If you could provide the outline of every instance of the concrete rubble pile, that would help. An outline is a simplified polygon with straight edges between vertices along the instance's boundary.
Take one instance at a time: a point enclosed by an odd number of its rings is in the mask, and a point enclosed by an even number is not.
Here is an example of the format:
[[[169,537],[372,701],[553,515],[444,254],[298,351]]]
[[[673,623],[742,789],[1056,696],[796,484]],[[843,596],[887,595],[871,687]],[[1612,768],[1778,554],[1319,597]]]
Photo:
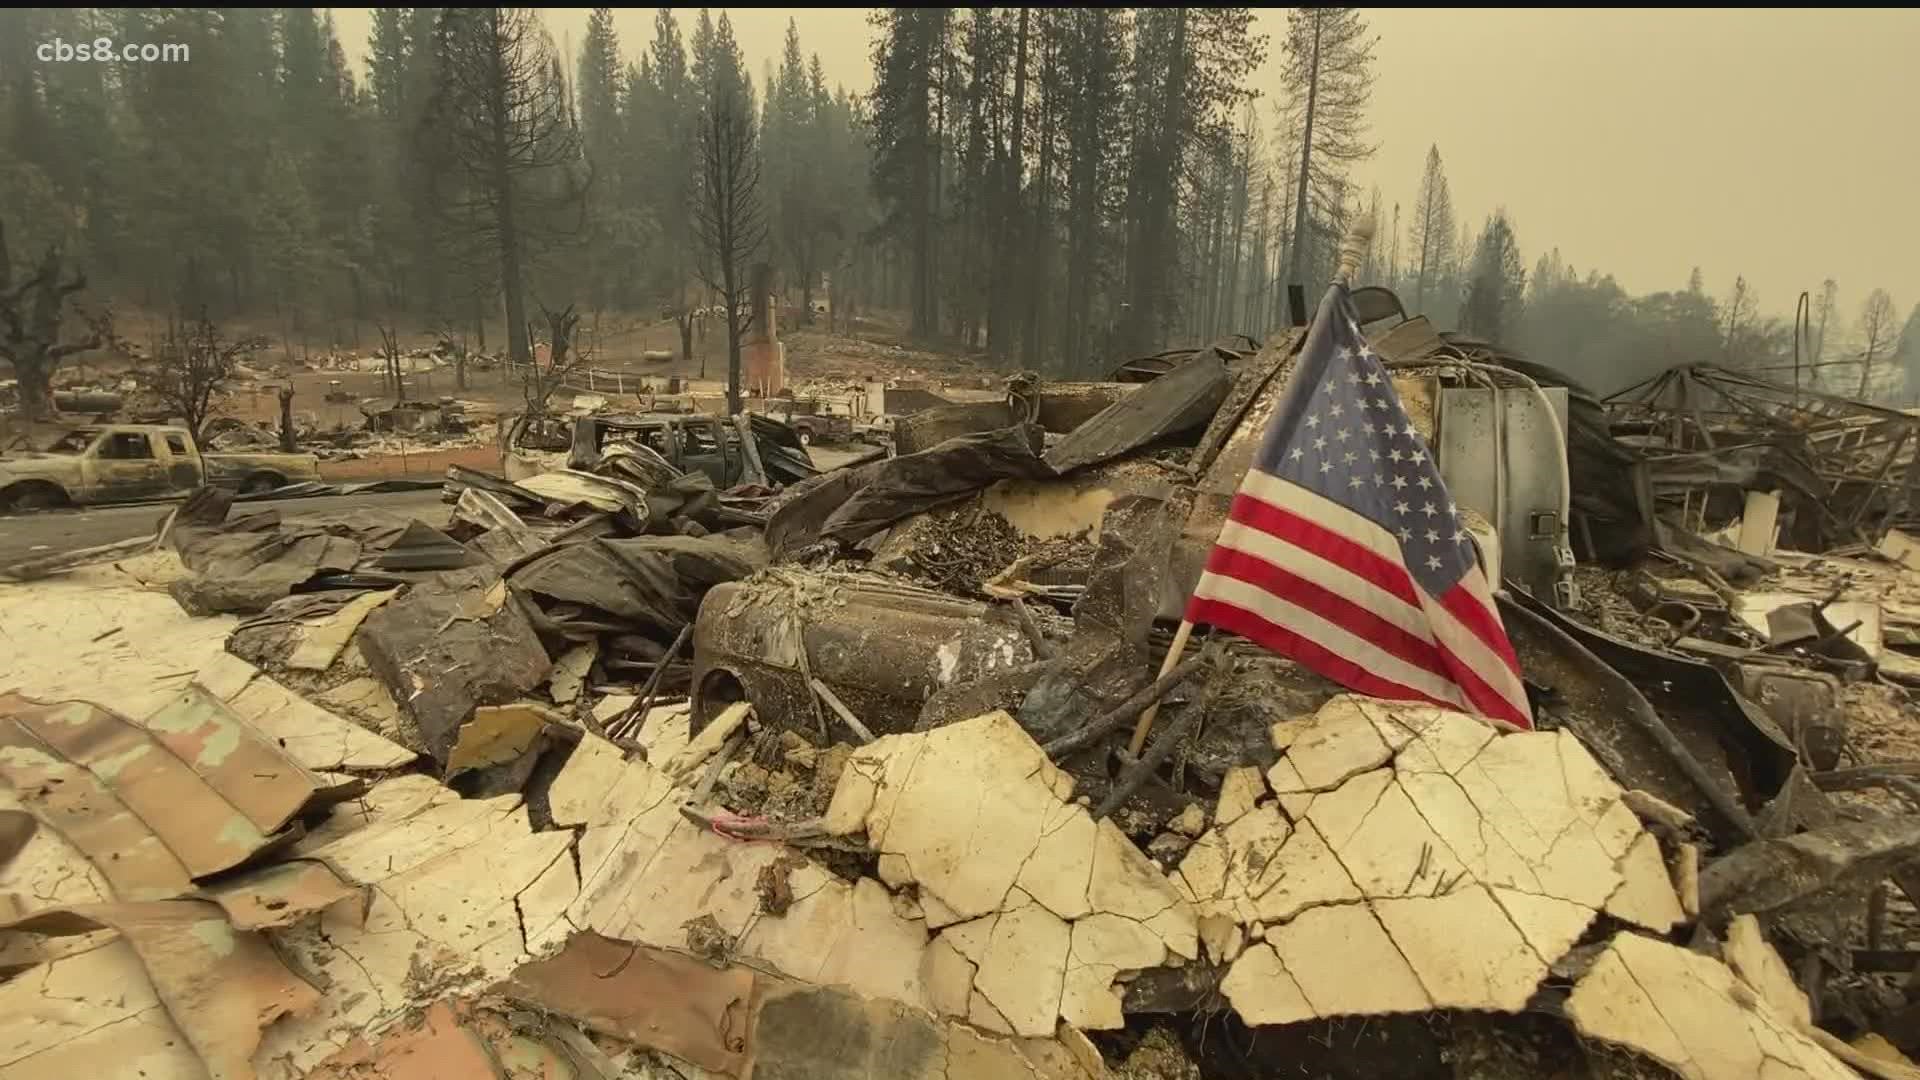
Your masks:
[[[12,661],[0,687],[0,1080],[73,1074],[177,1078],[1238,1077],[1916,1077],[1920,1037],[1919,728],[1899,686],[1920,544],[1889,527],[1854,552],[1784,550],[1754,498],[1724,545],[1627,477],[1654,458],[1613,433],[1600,402],[1540,365],[1402,317],[1369,325],[1405,404],[1506,580],[1500,607],[1534,701],[1538,730],[1509,734],[1445,709],[1360,697],[1245,642],[1214,634],[1156,679],[1181,604],[1284,386],[1300,332],[1131,360],[1099,385],[1010,378],[1004,400],[931,406],[896,430],[895,452],[823,472],[769,420],[714,421],[711,460],[685,417],[585,415],[515,429],[501,474],[450,468],[445,516],[251,514],[206,491],[169,514],[151,542],[43,564],[40,579],[0,587],[0,624]],[[1532,456],[1546,431],[1567,470],[1499,472],[1472,455]]]

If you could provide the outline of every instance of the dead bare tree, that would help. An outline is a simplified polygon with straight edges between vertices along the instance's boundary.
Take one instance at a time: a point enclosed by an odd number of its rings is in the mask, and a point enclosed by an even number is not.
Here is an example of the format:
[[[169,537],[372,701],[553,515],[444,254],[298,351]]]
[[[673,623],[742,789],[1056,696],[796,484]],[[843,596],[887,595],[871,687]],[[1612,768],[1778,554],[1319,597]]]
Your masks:
[[[467,365],[470,358],[466,344],[456,329],[451,319],[443,319],[436,333],[439,346],[452,358],[455,368],[456,388],[463,391],[467,389]]]
[[[4,226],[0,221],[0,356],[10,364],[17,380],[21,413],[28,424],[44,420],[52,414],[52,377],[62,361],[71,355],[103,347],[112,340],[111,316],[106,310],[84,318],[89,330],[83,339],[62,342],[61,335],[72,297],[87,288],[86,275],[77,271],[62,279],[65,262],[58,245],[50,245],[30,275],[15,283]]]
[[[544,368],[537,356],[526,367],[522,380],[522,387],[529,415],[544,415],[547,411],[549,398],[575,373],[589,365],[592,355],[591,349],[575,347],[575,335],[581,318],[572,304],[557,312],[541,304],[541,311],[548,325],[550,347],[548,361]]]
[[[727,323],[729,415],[742,411],[741,377],[742,341],[751,323],[749,266],[767,241],[768,229],[760,187],[760,158],[752,88],[728,17],[723,13],[714,32],[703,10],[695,44],[694,70],[701,78],[697,141],[699,176],[692,216],[702,255],[699,272],[704,283],[720,293]]]
[[[190,324],[172,318],[166,337],[152,356],[141,362],[138,369],[149,390],[181,418],[197,443],[213,410],[214,400],[233,379],[242,357],[270,347],[266,337],[227,339],[203,309]]]
[[[1723,346],[1726,366],[1741,367],[1736,361],[1736,347],[1740,340],[1744,325],[1743,320],[1751,320],[1757,305],[1757,298],[1742,274],[1738,276],[1726,304],[1727,320]]]
[[[1861,373],[1857,397],[1868,401],[1876,365],[1883,355],[1892,351],[1898,335],[1896,311],[1890,295],[1883,289],[1874,289],[1864,302],[1860,319],[1861,349]]]
[[[397,327],[376,321],[376,327],[382,340],[381,356],[384,362],[383,377],[396,401],[405,401]]]

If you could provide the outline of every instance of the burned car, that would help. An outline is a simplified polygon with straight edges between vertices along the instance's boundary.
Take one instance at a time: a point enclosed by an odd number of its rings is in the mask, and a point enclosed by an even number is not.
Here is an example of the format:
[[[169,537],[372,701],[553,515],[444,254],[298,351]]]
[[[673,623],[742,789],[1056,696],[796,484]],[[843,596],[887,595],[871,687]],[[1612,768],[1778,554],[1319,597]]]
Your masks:
[[[741,416],[730,419],[715,416],[648,413],[619,415],[592,415],[572,418],[520,416],[509,423],[503,435],[503,471],[508,479],[516,481],[558,468],[591,469],[609,446],[623,443],[645,447],[682,472],[703,472],[721,489],[745,483],[763,483],[770,487],[796,482],[818,474],[802,440],[790,426],[763,416]]]

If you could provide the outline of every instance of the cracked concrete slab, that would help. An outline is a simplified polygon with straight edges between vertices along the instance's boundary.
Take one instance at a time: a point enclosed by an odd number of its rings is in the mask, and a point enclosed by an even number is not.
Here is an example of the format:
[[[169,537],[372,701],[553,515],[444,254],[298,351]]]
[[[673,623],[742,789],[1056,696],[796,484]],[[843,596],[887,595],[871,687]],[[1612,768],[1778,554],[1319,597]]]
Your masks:
[[[1261,772],[1253,766],[1240,766],[1226,770],[1214,815],[1216,827],[1230,824],[1252,809],[1266,792]]]
[[[1582,1035],[1629,1047],[1662,1063],[1689,1080],[1743,1080],[1757,1076],[1806,1077],[1815,1080],[1853,1080],[1856,1075],[1753,988],[1739,981],[1727,966],[1712,958],[1629,932],[1618,933],[1576,985],[1567,1003],[1567,1014]]]
[[[843,773],[827,816],[828,827],[845,835],[864,830],[891,882],[916,884],[928,928],[947,927],[936,940],[939,1008],[1000,1030],[1029,1034],[1051,1031],[1060,1016],[1113,1027],[1119,1020],[1112,984],[1118,973],[1199,956],[1197,915],[1185,894],[1110,821],[1094,822],[1084,807],[1067,802],[1072,784],[1007,713],[996,712],[925,733],[887,736],[857,751]],[[1102,958],[1087,951],[1103,940],[1126,946],[1123,956]],[[1084,941],[1069,983],[1068,943]],[[1088,919],[1101,920],[1081,939],[1076,928]]]
[[[928,1005],[936,1015],[964,1018],[967,1014],[977,968],[975,962],[962,955],[947,936],[941,935],[930,942],[922,956],[920,975],[926,989]]]
[[[1323,791],[1337,787],[1351,777],[1378,768],[1391,758],[1393,751],[1381,738],[1363,703],[1353,695],[1341,695],[1323,706],[1284,751],[1307,791]]]
[[[843,985],[870,997],[886,998],[925,1007],[932,1003],[923,975],[923,952],[929,945],[923,924],[898,915],[884,886],[865,877],[851,885],[811,865],[793,872],[792,886],[797,897],[784,916],[760,913],[737,943],[736,957],[764,961],[784,974],[821,985]]]
[[[53,828],[37,828],[10,860],[0,861],[0,908],[10,917],[47,907],[68,907],[112,902],[114,895],[106,877],[75,846]],[[16,970],[95,949],[116,937],[112,930],[54,937],[29,934],[0,934],[0,968]],[[0,784],[0,813],[27,813],[15,793]]]
[[[1295,717],[1275,722],[1269,728],[1271,744],[1276,751],[1285,752],[1310,728],[1313,719],[1311,715]]]
[[[567,726],[567,721],[559,712],[538,703],[524,701],[501,706],[477,706],[471,717],[459,726],[448,754],[444,775],[449,779],[464,772],[516,761],[531,748],[547,725]]]
[[[1606,902],[1605,912],[1622,921],[1659,933],[1664,933],[1686,920],[1656,838],[1643,831],[1616,865],[1622,881]]]
[[[1266,786],[1278,796],[1286,796],[1292,794],[1309,794],[1305,782],[1292,762],[1288,757],[1282,756],[1265,773]]]
[[[1238,949],[1232,930],[1245,933],[1222,990],[1250,1023],[1283,1023],[1316,1017],[1452,1008],[1511,1012],[1523,1008],[1556,961],[1575,945],[1603,908],[1663,930],[1678,923],[1678,909],[1655,842],[1626,805],[1621,790],[1572,736],[1564,733],[1503,734],[1476,719],[1444,709],[1382,702],[1345,695],[1308,717],[1276,725],[1272,736],[1284,755],[1265,772],[1279,806],[1247,806],[1235,791],[1232,823],[1203,833],[1186,852],[1174,880],[1199,910],[1210,956]]]
[[[1782,1016],[1799,1028],[1812,1023],[1811,1003],[1780,956],[1764,938],[1756,915],[1744,914],[1736,917],[1729,923],[1723,948],[1723,958],[1731,970],[1758,993]]]
[[[1250,900],[1263,896],[1279,882],[1289,869],[1278,857],[1293,828],[1274,806],[1258,807],[1218,832],[1224,842],[1228,874],[1226,896],[1243,896]]]
[[[584,852],[619,838],[619,832],[591,828],[609,825],[624,826],[665,803],[674,793],[674,783],[664,771],[643,761],[629,760],[622,750],[598,736],[586,733],[549,789],[549,804],[556,824],[590,826],[582,839],[582,868],[592,862]]]
[[[1268,928],[1264,941],[1314,1011],[1310,1015],[1324,1017],[1428,1010],[1433,1004],[1409,963],[1390,938],[1371,908],[1362,903],[1313,907],[1284,925]],[[1260,950],[1250,948],[1234,966],[1245,963]]]
[[[666,762],[673,760],[686,749],[691,741],[691,702],[681,702],[676,704],[650,707],[633,739],[648,751],[649,760]]]
[[[590,643],[575,646],[562,654],[556,662],[548,680],[550,696],[555,703],[563,705],[570,704],[579,697],[591,667],[598,654],[598,643]]]
[[[1195,901],[1225,900],[1229,870],[1226,841],[1220,830],[1212,830],[1198,838],[1185,854],[1178,868],[1179,878],[1186,888],[1188,897]]]
[[[385,685],[374,678],[361,676],[314,694],[312,701],[325,710],[351,719],[381,737],[397,742],[406,738],[407,725],[411,722],[405,720]]]
[[[1157,930],[1172,953],[1191,960],[1197,956],[1197,915],[1185,903],[1168,878],[1108,819],[1097,823],[1089,901],[1094,910],[1134,918]]]
[[[1419,794],[1421,808],[1462,846],[1477,876],[1488,882],[1600,908],[1620,884],[1615,864],[1642,829],[1621,800],[1621,790],[1604,776],[1585,749],[1569,734],[1536,732],[1504,735],[1489,740],[1471,760],[1446,773],[1458,788],[1458,795],[1439,775],[1410,771],[1402,785]]]
[[[1548,970],[1549,961],[1541,959],[1484,886],[1471,886],[1438,898],[1382,900],[1372,905],[1393,941],[1397,945],[1436,1007],[1511,1012],[1521,1011]]]
[[[1391,769],[1381,769],[1353,777],[1335,789],[1316,796],[1313,805],[1306,815],[1330,845],[1337,849],[1347,843],[1360,828],[1393,781]]]
[[[1035,1037],[1051,1034],[1066,1005],[1063,1001],[1069,948],[1081,920],[1072,926],[1023,894],[996,920],[978,969],[973,988],[990,1002],[1016,1035]],[[1164,955],[1164,945],[1151,958],[1156,964]],[[1117,1010],[1111,1026],[1120,1026]]]
[[[319,771],[396,769],[412,762],[418,754],[313,704],[237,657],[221,651],[206,660],[192,681],[233,709],[235,713],[270,739],[303,767]]]
[[[100,1075],[101,1062],[122,1062],[152,1080],[210,1080],[206,1069],[160,1001],[133,946],[125,940],[113,940],[89,951],[24,971],[0,985],[0,1080],[42,1080],[53,1076],[84,1077]]]
[[[730,736],[742,728],[752,716],[752,707],[750,702],[735,702],[716,716],[671,759],[660,758],[667,774],[677,780],[688,778],[698,772],[708,759],[720,750]]]
[[[1028,734],[1003,711],[923,734],[887,736],[855,752],[840,783],[850,791],[845,800],[837,790],[829,822],[839,824],[834,812],[863,801],[858,795],[872,777],[877,790],[862,821],[875,850],[904,856],[923,891],[930,891],[961,917],[974,918],[1000,909],[1040,842],[1046,824],[1060,802],[1052,790],[1054,768]]]
[[[1427,712],[1444,712],[1445,710],[1429,709],[1376,699],[1361,699],[1355,702],[1360,712],[1373,726],[1376,733],[1394,755],[1400,754],[1406,746],[1414,740],[1425,723]]]
[[[1537,955],[1551,964],[1565,955],[1582,937],[1597,915],[1593,909],[1568,901],[1492,886],[1489,891]]]
[[[0,654],[8,657],[7,670],[0,677],[0,692],[13,691],[42,700],[85,699],[130,717],[146,717],[180,691],[209,657],[223,653],[225,639],[239,620],[231,616],[197,618],[187,615],[165,591],[134,587],[126,576],[110,572],[103,574],[74,573],[63,579],[0,587]]]
[[[1017,885],[1062,919],[1074,919],[1090,914],[1089,889],[1093,872],[1096,826],[1086,808],[1064,803],[1050,816],[1054,819],[1043,824],[1041,838],[1032,855],[1020,868]]]
[[[1233,965],[1221,983],[1221,991],[1244,1022],[1253,1025],[1282,1025],[1313,1019],[1321,1015],[1307,999],[1279,959],[1273,947],[1263,942],[1250,945]]]
[[[365,593],[349,602],[330,615],[321,619],[301,622],[299,639],[287,662],[289,668],[298,670],[325,671],[333,664],[368,615],[397,595],[397,588]]]
[[[318,919],[278,932],[275,938],[296,968],[329,990],[317,1009],[282,1020],[267,1030],[257,1060],[263,1078],[295,1078],[344,1047],[357,1032],[381,1028],[445,993],[476,990],[501,980],[532,957],[528,938],[537,948],[554,944],[572,929],[554,919],[572,872],[568,832],[531,833],[526,810],[514,795],[491,800],[467,800],[431,806],[409,817],[378,823],[315,851],[314,856],[370,888],[366,908],[330,908]]]
[[[1136,920],[1101,912],[1073,922],[1071,929],[1071,942],[1066,958],[1063,992],[1059,1002],[1059,1014],[1069,1025],[1086,1030],[1109,1030],[1124,1027],[1121,990],[1115,984],[1119,975],[1161,965],[1167,956],[1163,940]]]
[[[1403,896],[1438,896],[1456,887],[1467,877],[1467,869],[1389,772],[1389,780],[1371,806],[1354,823],[1330,808],[1330,794],[1319,797],[1308,814],[1308,821],[1318,828],[1362,894],[1370,899]],[[1342,810],[1357,804],[1355,800],[1339,804]],[[1364,785],[1362,795],[1374,785]],[[1344,838],[1333,839],[1344,830]]]
[[[433,806],[461,801],[459,794],[429,776],[421,774],[401,774],[375,783],[360,797],[333,806],[327,818],[315,825],[290,850],[290,856],[300,856],[332,843],[349,834],[376,824],[407,817]],[[328,774],[329,781],[340,782],[351,779],[343,774]]]
[[[1260,922],[1268,924],[1283,922],[1312,907],[1321,905],[1359,900],[1362,894],[1351,876],[1311,822],[1304,821],[1295,827],[1280,850],[1275,861],[1280,875],[1265,892],[1250,898],[1254,917]]]
[[[788,854],[779,844],[741,844],[693,824],[680,813],[680,794],[661,771],[641,761],[623,761],[617,748],[588,735],[553,783],[551,801],[557,824],[584,824],[578,844],[580,886],[566,912],[567,924],[611,937],[664,948],[686,948],[688,923],[710,917],[730,939],[736,956],[763,962],[788,975],[926,1007],[929,995],[921,974],[928,924],[902,915],[881,883],[866,878],[849,885],[807,862],[786,871],[795,900],[782,916],[761,911],[759,876]]]

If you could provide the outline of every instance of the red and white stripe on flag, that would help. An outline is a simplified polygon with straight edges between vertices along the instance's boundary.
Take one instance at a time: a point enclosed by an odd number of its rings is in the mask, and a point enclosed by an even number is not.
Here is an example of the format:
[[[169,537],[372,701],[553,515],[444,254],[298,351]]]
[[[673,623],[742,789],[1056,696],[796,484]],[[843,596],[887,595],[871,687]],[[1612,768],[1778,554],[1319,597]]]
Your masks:
[[[1399,539],[1372,520],[1299,485],[1255,468],[1248,470],[1186,612],[1188,621],[1233,632],[1363,694],[1388,699],[1428,702],[1474,714],[1511,729],[1531,730],[1533,721],[1516,660],[1483,571],[1477,564],[1439,596],[1428,595],[1406,568]]]

